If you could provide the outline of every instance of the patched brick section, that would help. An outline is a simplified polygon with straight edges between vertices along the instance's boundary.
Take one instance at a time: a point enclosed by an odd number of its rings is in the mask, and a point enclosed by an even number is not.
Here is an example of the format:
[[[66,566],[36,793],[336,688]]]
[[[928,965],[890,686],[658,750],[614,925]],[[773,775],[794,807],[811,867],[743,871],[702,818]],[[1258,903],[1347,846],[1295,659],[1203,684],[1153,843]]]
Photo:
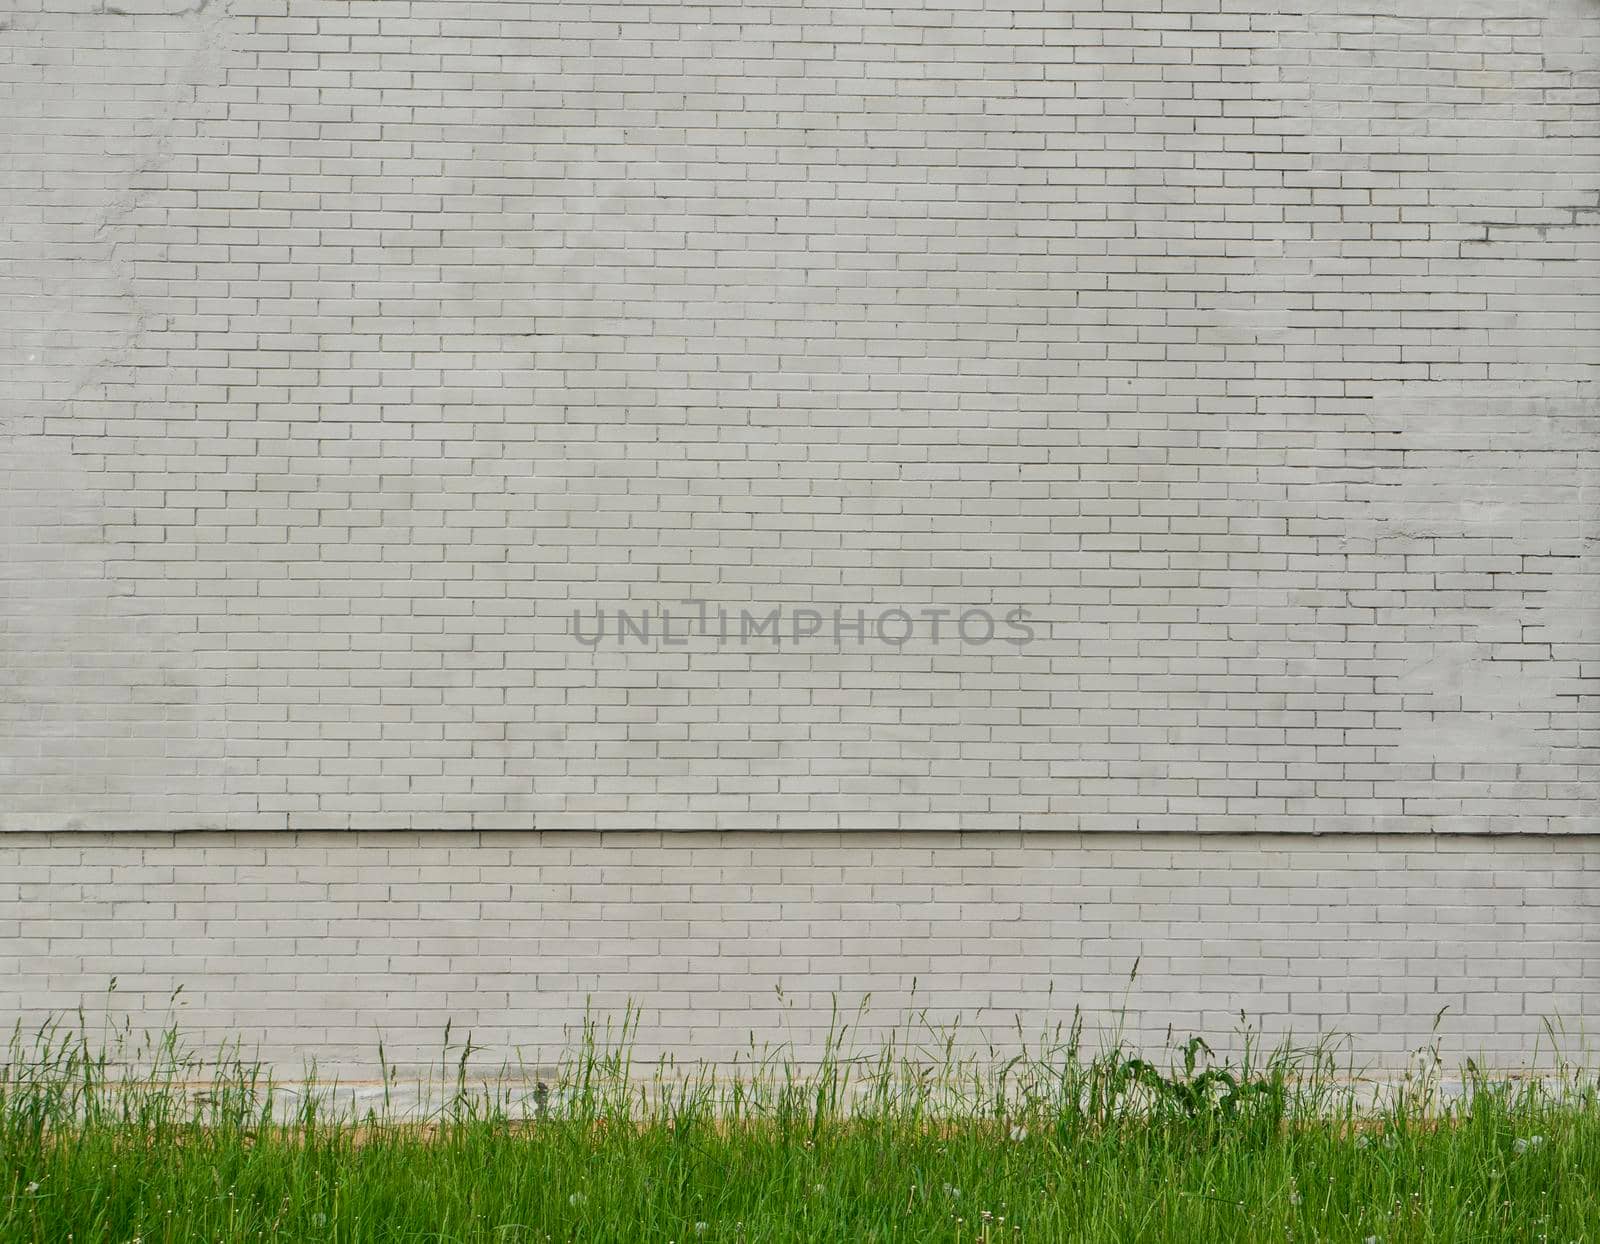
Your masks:
[[[1600,427],[1590,386],[1547,384],[1497,392],[1438,385],[1403,388],[1377,399],[1388,417],[1370,467],[1354,492],[1368,509],[1368,520],[1351,528],[1353,539],[1371,539],[1380,574],[1395,589],[1379,608],[1399,640],[1390,647],[1402,671],[1388,687],[1399,696],[1390,758],[1407,767],[1422,762],[1407,807],[1490,828],[1525,825],[1542,813],[1554,828],[1600,829],[1600,802],[1590,766],[1596,744],[1594,709],[1600,689],[1593,658],[1600,625],[1600,567],[1595,536]]]
[[[789,1042],[802,1059],[819,1052],[835,999],[848,1016],[871,994],[856,1038],[868,1049],[923,1006],[935,1024],[961,1018],[966,1039],[1010,1048],[1019,1018],[1030,1035],[1081,1007],[1093,1033],[1114,1026],[1125,999],[1127,1036],[1159,1046],[1168,1031],[1205,1033],[1224,1048],[1242,1013],[1270,1035],[1346,1032],[1357,1065],[1396,1069],[1438,1029],[1448,1055],[1512,1065],[1548,1049],[1546,1019],[1576,1054],[1600,999],[1600,857],[1586,839],[1458,836],[948,835],[239,834],[165,836],[87,833],[73,836],[14,835],[0,845],[0,1018],[8,1025],[86,1003],[93,1026],[112,976],[115,1008],[136,1023],[160,1025],[180,984],[176,1018],[197,1041],[242,1036],[290,1073],[314,1056],[324,1074],[373,1072],[380,1033],[389,1059],[408,1066],[436,1062],[446,1021],[498,1059],[551,1062],[586,1009],[616,1018],[628,1002],[643,1008],[641,1055],[727,1059],[756,1042]]]

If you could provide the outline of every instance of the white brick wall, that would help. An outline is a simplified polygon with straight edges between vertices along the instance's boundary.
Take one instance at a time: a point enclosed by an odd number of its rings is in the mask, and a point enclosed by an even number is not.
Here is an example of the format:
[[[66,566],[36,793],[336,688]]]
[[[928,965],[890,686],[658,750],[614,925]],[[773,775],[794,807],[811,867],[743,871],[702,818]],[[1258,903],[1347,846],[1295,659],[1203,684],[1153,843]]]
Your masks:
[[[1213,1031],[1239,1008],[1303,1028],[1348,1027],[1384,1059],[1416,1043],[1445,1001],[1462,1042],[1525,1053],[1542,1013],[1586,1014],[1600,750],[1596,471],[1600,345],[1600,15],[1588,0],[1119,0],[674,5],[442,0],[11,0],[0,15],[0,806],[9,1009],[71,1005],[114,973],[141,1007],[182,982],[200,1030],[263,1032],[270,1050],[355,1058],[379,1027],[418,1049],[452,1016],[492,1042],[549,1042],[587,994],[654,1007],[663,1040],[709,1050],[772,1022],[772,984],[789,982],[807,1035],[828,991],[898,1005],[913,974],[935,1006],[1038,1017],[1047,985],[1102,1012],[1142,951],[1141,1018]],[[804,640],[584,646],[569,630],[574,611],[675,609],[688,597],[728,611],[1030,610],[1034,644]]]
[[[379,1034],[391,1059],[409,1064],[437,1058],[446,1021],[488,1047],[487,1065],[520,1049],[528,1064],[552,1060],[589,997],[597,1015],[618,1015],[630,999],[644,1009],[641,1052],[727,1058],[755,1036],[815,1054],[835,996],[847,1014],[871,993],[860,1040],[867,1049],[914,1004],[1011,1049],[1018,1014],[1030,1034],[1080,1004],[1092,1023],[1106,1022],[1127,998],[1129,1035],[1159,1044],[1168,1028],[1226,1039],[1243,1011],[1272,1034],[1347,1032],[1359,1062],[1392,1069],[1430,1039],[1437,1010],[1446,1055],[1518,1064],[1534,1052],[1545,1018],[1567,1026],[1577,1052],[1584,1018],[1600,1014],[1600,855],[1589,841],[1530,835],[1519,838],[1149,834],[930,835],[250,834],[189,836],[92,834],[0,838],[0,1018],[10,1021],[88,1002],[92,1019],[112,975],[118,1012],[157,1025],[179,984],[183,1027],[202,1040],[242,1034],[287,1072],[314,1055],[325,1072],[374,1072]]]
[[[20,0],[0,24],[4,576],[0,828],[87,829],[1595,831],[1600,602],[1595,557],[1600,15],[1577,0],[1017,3],[662,4]],[[1035,644],[807,642],[586,648],[568,633],[572,611],[670,608],[689,596],[723,609],[1029,609],[1040,626]]]

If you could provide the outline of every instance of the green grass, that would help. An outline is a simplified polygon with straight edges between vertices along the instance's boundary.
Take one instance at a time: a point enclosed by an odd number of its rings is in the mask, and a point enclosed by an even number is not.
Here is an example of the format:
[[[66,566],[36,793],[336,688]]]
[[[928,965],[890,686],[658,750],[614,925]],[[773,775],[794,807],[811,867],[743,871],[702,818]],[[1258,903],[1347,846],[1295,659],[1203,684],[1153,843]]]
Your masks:
[[[304,1093],[288,1109],[261,1069],[232,1051],[205,1059],[184,1050],[172,1029],[141,1047],[126,1029],[108,1039],[60,1022],[14,1036],[0,1079],[0,1241],[374,1241],[1186,1241],[1570,1241],[1600,1239],[1600,1119],[1593,1080],[1580,1073],[1498,1083],[1467,1065],[1461,1095],[1441,1101],[1436,1050],[1379,1104],[1341,1085],[1329,1044],[1262,1051],[1246,1038],[1239,1058],[1220,1062],[1196,1039],[1172,1045],[1167,1066],[1142,1062],[1119,1042],[1089,1053],[1076,1024],[1005,1054],[960,1055],[955,1034],[910,1030],[867,1059],[851,1055],[843,1024],[820,1063],[801,1066],[768,1051],[729,1071],[632,1066],[632,1016],[614,1031],[587,1024],[548,1085],[506,1069],[489,1084],[473,1078],[471,1046],[446,1040],[427,1117],[398,1122]]]

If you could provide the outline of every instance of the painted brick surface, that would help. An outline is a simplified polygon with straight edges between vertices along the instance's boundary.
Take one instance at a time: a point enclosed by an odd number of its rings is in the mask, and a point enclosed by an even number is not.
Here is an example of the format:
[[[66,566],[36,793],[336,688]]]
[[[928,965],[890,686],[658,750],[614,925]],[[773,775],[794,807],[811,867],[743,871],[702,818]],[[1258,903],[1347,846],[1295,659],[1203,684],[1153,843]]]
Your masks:
[[[1168,1033],[1204,1032],[1222,1047],[1243,1013],[1270,1035],[1346,1032],[1357,1064],[1394,1070],[1437,1033],[1452,1064],[1469,1055],[1508,1065],[1551,1050],[1543,1021],[1564,1032],[1569,1055],[1586,1049],[1583,1021],[1600,1013],[1600,853],[1574,837],[1123,834],[594,835],[585,833],[13,835],[0,843],[0,1018],[30,1020],[86,1002],[93,1025],[111,976],[117,1014],[159,1028],[170,1011],[196,1041],[242,1036],[287,1073],[315,1056],[323,1073],[375,1074],[378,1036],[396,1064],[437,1064],[447,1019],[458,1044],[470,1029],[488,1070],[504,1058],[548,1065],[586,1011],[616,1019],[629,1001],[643,1009],[640,1053],[727,1059],[756,1042],[789,1043],[800,1058],[818,1053],[835,998],[847,1019],[870,993],[857,1039],[866,1050],[923,1006],[934,1024],[961,1017],[966,1038],[1014,1050],[1017,1016],[1030,1036],[1081,1005],[1095,1037],[1126,1002],[1126,1035],[1158,1047]]]
[[[1600,359],[1600,17],[1577,0],[998,3],[694,4],[10,0],[0,21],[0,577],[0,827],[11,830],[1538,831],[1596,830],[1596,364]],[[812,637],[584,645],[570,615],[675,608],[691,597],[718,611],[904,609],[1030,611],[1035,642]]]

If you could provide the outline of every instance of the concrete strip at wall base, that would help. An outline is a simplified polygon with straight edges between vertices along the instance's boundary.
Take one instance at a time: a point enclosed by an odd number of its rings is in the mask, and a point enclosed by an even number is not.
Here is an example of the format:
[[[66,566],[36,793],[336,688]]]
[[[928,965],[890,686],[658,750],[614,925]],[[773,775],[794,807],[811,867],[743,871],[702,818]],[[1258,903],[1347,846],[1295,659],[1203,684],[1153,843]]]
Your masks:
[[[586,1012],[617,1017],[630,1002],[643,1009],[639,1055],[723,1061],[756,1044],[790,1042],[800,1059],[817,1054],[835,1003],[849,1016],[869,997],[856,1042],[871,1049],[914,1009],[1005,1046],[1080,1007],[1093,1024],[1113,1020],[1125,1001],[1128,1035],[1151,1046],[1194,1031],[1225,1040],[1244,1016],[1272,1036],[1346,1032],[1358,1063],[1394,1070],[1438,1031],[1447,1061],[1472,1055],[1509,1067],[1551,1050],[1545,1021],[1565,1030],[1569,1055],[1583,1051],[1582,1019],[1600,1013],[1600,846],[1592,838],[1130,834],[953,835],[338,833],[315,834],[19,834],[0,839],[0,1015],[8,1025],[84,1005],[93,1025],[114,977],[113,1010],[139,1025],[161,1026],[171,1010],[197,1043],[241,1037],[282,1072],[315,1058],[323,1075],[375,1076],[380,1036],[391,1063],[437,1064],[446,1022],[487,1049],[482,1061],[552,1062]]]

